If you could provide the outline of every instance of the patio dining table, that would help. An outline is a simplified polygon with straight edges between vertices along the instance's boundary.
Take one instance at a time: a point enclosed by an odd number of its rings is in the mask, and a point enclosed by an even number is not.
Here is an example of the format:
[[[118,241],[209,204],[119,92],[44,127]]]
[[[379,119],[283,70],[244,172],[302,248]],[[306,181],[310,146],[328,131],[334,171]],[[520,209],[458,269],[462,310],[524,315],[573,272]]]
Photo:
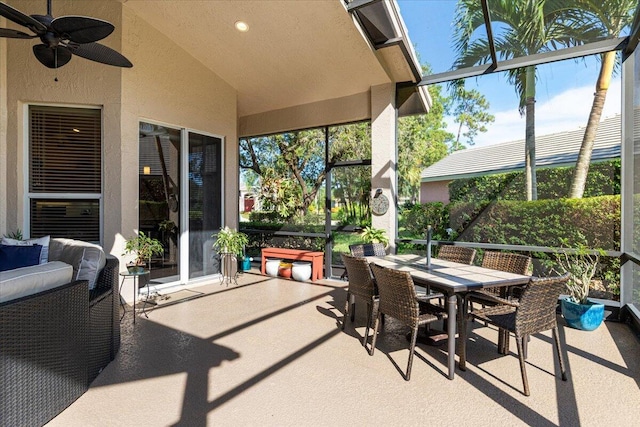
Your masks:
[[[470,265],[432,258],[429,269],[427,269],[426,257],[417,255],[389,255],[384,257],[366,257],[369,261],[378,265],[410,273],[415,285],[427,288],[432,288],[445,294],[447,298],[447,308],[449,321],[447,326],[448,346],[448,379],[454,379],[455,363],[455,351],[456,347],[455,338],[457,318],[458,297],[462,297],[469,291],[485,288],[523,285],[529,282],[530,276],[511,273]]]

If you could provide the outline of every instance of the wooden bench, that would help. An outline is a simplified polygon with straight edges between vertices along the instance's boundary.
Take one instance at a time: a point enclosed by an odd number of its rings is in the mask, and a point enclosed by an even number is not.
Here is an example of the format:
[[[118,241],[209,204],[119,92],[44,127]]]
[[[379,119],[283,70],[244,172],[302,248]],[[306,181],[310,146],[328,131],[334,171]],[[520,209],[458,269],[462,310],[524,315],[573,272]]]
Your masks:
[[[280,258],[295,261],[310,261],[312,264],[312,271],[311,280],[314,281],[323,279],[323,274],[324,252],[316,252],[304,250],[279,248],[262,248],[262,256],[261,273],[266,275],[266,263],[267,257],[272,258]]]

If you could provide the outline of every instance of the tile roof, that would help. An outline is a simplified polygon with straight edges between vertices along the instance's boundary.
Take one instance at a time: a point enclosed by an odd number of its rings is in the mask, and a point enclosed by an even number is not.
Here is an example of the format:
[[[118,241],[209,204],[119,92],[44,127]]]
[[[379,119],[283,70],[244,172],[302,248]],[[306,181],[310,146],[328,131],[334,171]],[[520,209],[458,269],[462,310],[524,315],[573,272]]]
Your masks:
[[[436,163],[424,169],[421,175],[421,182],[430,182],[466,178],[515,171],[524,170],[525,139],[521,139],[504,143],[462,150],[453,153]],[[584,133],[584,126],[575,130],[539,136],[536,137],[536,167],[563,166],[575,165]],[[606,160],[620,156],[621,133],[621,115],[616,115],[601,122],[599,126],[592,155],[592,161]]]

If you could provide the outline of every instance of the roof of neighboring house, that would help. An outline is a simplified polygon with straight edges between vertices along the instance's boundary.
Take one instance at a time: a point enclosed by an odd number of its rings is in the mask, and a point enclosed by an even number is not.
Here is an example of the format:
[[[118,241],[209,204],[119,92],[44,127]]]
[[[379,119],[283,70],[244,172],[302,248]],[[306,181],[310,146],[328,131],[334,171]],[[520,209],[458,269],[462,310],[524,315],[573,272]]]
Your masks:
[[[421,182],[430,182],[468,178],[493,174],[524,170],[525,146],[525,140],[522,139],[499,144],[456,151],[438,162],[423,170],[421,177]],[[546,135],[536,137],[536,167],[563,166],[575,165],[584,134],[584,126],[579,129]],[[612,159],[620,156],[621,132],[621,116],[617,115],[600,122],[592,155],[592,161]]]

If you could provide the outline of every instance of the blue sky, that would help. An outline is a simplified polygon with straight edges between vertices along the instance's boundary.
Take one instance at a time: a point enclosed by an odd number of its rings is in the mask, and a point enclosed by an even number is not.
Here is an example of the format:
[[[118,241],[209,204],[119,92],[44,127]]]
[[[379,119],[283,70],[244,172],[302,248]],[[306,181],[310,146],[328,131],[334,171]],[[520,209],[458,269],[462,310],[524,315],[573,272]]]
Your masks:
[[[583,60],[558,62],[538,67],[538,80],[536,86],[536,133],[540,135],[574,129],[586,125],[599,68],[596,58],[590,57]],[[457,0],[397,0],[411,40],[422,62],[428,63],[436,73],[450,70],[455,58],[452,23]],[[524,120],[518,113],[518,100],[514,88],[506,82],[506,75],[496,74],[466,80],[467,88],[475,88],[485,95],[491,106],[491,113],[496,116],[496,120],[491,126],[490,131],[477,137],[475,146],[504,142],[524,138]],[[618,75],[613,81],[607,96],[603,118],[611,116],[620,112],[620,80]],[[454,133],[458,126],[449,118],[449,130]]]

